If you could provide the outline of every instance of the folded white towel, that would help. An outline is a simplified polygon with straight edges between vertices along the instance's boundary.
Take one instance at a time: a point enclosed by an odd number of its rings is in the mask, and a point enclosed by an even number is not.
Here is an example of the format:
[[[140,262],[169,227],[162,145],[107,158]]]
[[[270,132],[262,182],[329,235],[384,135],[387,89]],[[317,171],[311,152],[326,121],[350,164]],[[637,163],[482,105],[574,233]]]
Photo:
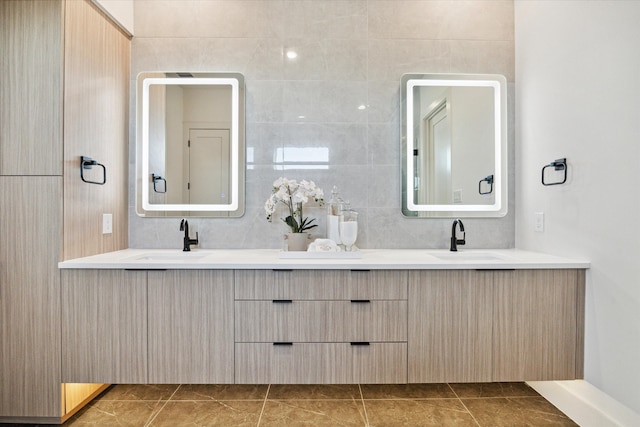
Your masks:
[[[336,242],[330,239],[317,239],[309,245],[307,250],[310,252],[339,252],[340,250]]]

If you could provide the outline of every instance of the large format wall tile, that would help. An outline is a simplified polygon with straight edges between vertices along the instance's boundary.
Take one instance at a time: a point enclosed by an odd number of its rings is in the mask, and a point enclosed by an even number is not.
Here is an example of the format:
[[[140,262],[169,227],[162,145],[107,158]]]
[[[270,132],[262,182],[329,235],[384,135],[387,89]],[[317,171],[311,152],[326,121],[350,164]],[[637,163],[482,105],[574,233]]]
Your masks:
[[[407,219],[401,215],[400,77],[406,73],[498,73],[506,76],[513,91],[514,67],[513,2],[509,0],[435,1],[375,0],[254,0],[162,1],[138,0],[134,3],[136,35],[132,42],[132,84],[139,72],[152,70],[231,71],[244,73],[246,85],[246,135],[247,157],[245,215],[240,218],[190,219],[191,230],[199,232],[201,248],[282,248],[282,236],[288,230],[277,216],[271,224],[265,220],[263,207],[276,177],[312,180],[322,187],[328,200],[334,184],[360,214],[358,245],[364,248],[445,248],[449,241],[451,219]],[[514,247],[514,113],[509,112],[510,211],[506,218],[466,220],[468,247]],[[139,218],[135,213],[134,197],[130,196],[130,247],[180,247],[179,218]],[[316,236],[326,235],[325,207],[308,207],[304,214],[317,218]],[[133,194],[135,149],[130,150],[130,189]],[[296,51],[297,58],[287,58],[288,51]],[[131,115],[132,138],[136,115]],[[508,98],[511,109],[514,105],[512,92]]]

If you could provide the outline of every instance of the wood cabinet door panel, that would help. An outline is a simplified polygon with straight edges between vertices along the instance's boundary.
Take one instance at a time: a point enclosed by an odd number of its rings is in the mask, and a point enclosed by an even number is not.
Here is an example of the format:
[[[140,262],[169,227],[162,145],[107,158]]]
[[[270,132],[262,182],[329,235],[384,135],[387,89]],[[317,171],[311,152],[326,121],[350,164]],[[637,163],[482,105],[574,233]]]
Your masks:
[[[517,270],[505,272],[496,272],[496,300],[494,314],[494,381],[551,380],[575,379],[577,370],[576,362],[582,358],[578,353],[580,331],[577,325],[581,311],[578,310],[579,294],[582,288],[579,283],[579,275],[577,270]]]
[[[143,271],[105,270],[62,270],[62,337],[63,349],[62,370],[63,382],[78,383],[147,383],[147,273]]]
[[[221,270],[172,270],[168,271],[149,272],[149,383],[173,383],[210,384],[233,383],[234,344],[233,309],[233,272]]]
[[[492,365],[492,343],[493,273],[468,270],[425,270],[411,272],[409,278],[408,339],[408,382],[426,383],[433,382],[474,382],[491,381]]]

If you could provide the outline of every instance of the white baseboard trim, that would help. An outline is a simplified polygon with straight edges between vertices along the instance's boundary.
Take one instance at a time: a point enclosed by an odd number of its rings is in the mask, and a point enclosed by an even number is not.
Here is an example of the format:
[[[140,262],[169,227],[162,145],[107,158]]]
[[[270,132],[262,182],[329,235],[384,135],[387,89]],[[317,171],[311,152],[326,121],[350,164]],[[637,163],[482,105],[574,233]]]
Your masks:
[[[633,427],[640,426],[640,415],[611,397],[599,389],[584,380],[576,380],[572,381],[542,381],[526,382],[535,390],[564,413],[581,427]]]

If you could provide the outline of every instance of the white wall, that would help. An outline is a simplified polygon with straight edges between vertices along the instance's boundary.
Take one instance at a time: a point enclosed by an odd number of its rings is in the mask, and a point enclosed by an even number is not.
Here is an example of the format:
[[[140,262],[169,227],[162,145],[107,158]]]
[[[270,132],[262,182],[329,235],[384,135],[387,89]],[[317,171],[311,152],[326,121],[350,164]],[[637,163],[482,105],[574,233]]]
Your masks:
[[[539,250],[561,255],[585,257],[593,262],[587,278],[585,380],[640,414],[640,226],[640,87],[640,1],[515,1],[516,76],[516,167],[517,171],[516,246],[525,249]],[[569,179],[565,185],[544,188],[540,182],[540,170],[543,165],[559,157],[568,157]],[[533,232],[535,211],[543,211],[545,215],[545,232]]]
[[[131,35],[134,35],[134,7],[133,0],[91,0],[96,5],[125,31]]]

